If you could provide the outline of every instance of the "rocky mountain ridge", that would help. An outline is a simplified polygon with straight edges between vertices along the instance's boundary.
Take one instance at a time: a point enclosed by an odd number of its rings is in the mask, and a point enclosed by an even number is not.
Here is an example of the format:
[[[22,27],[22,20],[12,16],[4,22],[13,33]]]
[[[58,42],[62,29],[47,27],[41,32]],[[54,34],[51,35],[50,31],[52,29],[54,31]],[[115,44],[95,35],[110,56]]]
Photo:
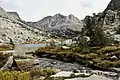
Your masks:
[[[2,8],[0,8],[0,42],[3,43],[9,43],[10,41],[10,39],[12,39],[14,43],[24,43],[28,42],[29,43],[42,41],[41,40],[45,37],[41,35],[42,31],[36,28],[35,28],[28,26],[26,22],[20,19],[19,15],[15,12],[7,12]]]
[[[78,35],[78,34],[81,30],[83,27],[83,22],[78,19],[78,18],[71,14],[71,15],[66,16],[59,14],[57,14],[53,16],[48,16],[44,18],[43,19],[38,21],[39,22],[28,22],[28,24],[34,27],[36,27],[42,30],[47,32],[48,33],[53,36],[66,37],[68,37],[66,38],[74,36]]]
[[[86,19],[85,17],[84,22],[87,20],[91,21],[89,22],[92,23],[95,27],[95,24],[97,28],[97,26],[101,26],[101,27],[107,36],[115,40],[116,41],[120,41],[120,36],[119,32],[120,24],[120,6],[119,8],[120,4],[120,0],[111,0],[106,9],[102,12],[97,14],[93,13],[93,16],[86,16]]]
[[[120,11],[120,1],[118,0],[111,0],[106,9],[105,10],[105,11],[109,10],[116,11]]]
[[[7,12],[8,15],[12,18],[14,18],[18,20],[22,20],[21,19],[18,14],[17,12]]]
[[[54,37],[59,37],[72,38],[79,35],[82,30],[85,26],[85,20],[89,19],[92,24],[93,22],[96,26],[101,25],[105,33],[108,37],[111,37],[118,41],[120,41],[120,35],[118,29],[119,31],[120,23],[120,9],[119,4],[120,6],[120,1],[118,0],[111,0],[111,1],[108,5],[106,9],[102,12],[97,14],[93,14],[93,16],[85,16],[88,17],[83,20],[79,20],[78,18],[71,14],[71,15],[66,16],[59,14],[57,14],[53,16],[48,16],[36,22],[26,22],[20,18],[18,14],[15,12],[7,12],[2,8],[0,8],[0,29],[1,27],[0,34],[0,42],[9,42],[9,38],[10,38],[16,43],[32,42],[36,42],[40,41],[49,36],[49,38]]]

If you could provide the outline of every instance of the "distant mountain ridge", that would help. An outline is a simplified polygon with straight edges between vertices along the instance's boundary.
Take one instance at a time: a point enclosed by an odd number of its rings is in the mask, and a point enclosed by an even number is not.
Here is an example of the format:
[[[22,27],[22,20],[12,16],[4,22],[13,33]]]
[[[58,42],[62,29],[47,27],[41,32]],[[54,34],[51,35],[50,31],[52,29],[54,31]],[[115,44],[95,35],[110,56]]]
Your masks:
[[[102,12],[89,17],[90,18],[85,18],[84,20],[79,20],[78,18],[71,14],[67,16],[65,16],[61,14],[56,14],[53,16],[49,16],[45,17],[42,19],[36,22],[27,22],[21,19],[17,13],[18,12],[7,12],[2,8],[0,8],[0,42],[9,42],[9,38],[10,38],[16,43],[33,42],[41,41],[49,37],[49,38],[54,37],[59,37],[72,38],[78,36],[81,32],[82,30],[85,26],[86,25],[84,21],[87,19],[91,19],[89,20],[93,23],[99,23],[108,37],[112,37],[116,40],[119,40],[120,42],[120,33],[119,35],[117,31],[120,27],[120,0],[111,0],[106,9]]]
[[[73,33],[72,34],[71,36],[70,34],[71,38],[73,34],[73,36],[75,36],[78,34],[76,32],[82,31],[81,30],[83,27],[83,22],[78,19],[78,18],[71,14],[72,15],[65,16],[60,14],[56,14],[53,16],[48,16],[44,18],[43,19],[36,22],[28,22],[28,24],[34,27],[40,28],[40,29],[49,33],[55,36],[64,36],[68,37],[70,35],[66,35],[69,34]]]

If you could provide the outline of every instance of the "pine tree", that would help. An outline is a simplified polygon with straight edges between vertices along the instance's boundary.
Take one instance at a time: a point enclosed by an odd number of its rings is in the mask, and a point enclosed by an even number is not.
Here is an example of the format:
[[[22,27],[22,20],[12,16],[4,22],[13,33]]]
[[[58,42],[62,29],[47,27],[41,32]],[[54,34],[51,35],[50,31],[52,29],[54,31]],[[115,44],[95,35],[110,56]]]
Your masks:
[[[87,16],[85,19],[84,23],[85,22],[84,28],[86,28],[84,30],[86,31],[83,31],[86,36],[90,37],[90,40],[88,44],[90,46],[104,46],[108,44],[109,42],[109,40],[106,36],[102,28],[102,23],[101,25],[102,21],[101,23],[97,21],[95,17]]]

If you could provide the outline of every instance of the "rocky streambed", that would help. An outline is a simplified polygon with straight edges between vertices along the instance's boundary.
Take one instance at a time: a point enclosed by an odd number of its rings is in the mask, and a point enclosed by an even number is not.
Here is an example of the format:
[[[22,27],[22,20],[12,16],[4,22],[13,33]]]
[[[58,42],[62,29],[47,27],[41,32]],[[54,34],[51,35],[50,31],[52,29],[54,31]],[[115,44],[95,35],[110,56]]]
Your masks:
[[[39,67],[43,67],[45,68],[50,67],[59,69],[60,71],[64,71],[70,73],[68,72],[73,73],[88,74],[93,74],[97,75],[97,77],[97,79],[99,75],[99,78],[103,79],[101,80],[119,80],[119,73],[120,73],[119,69],[115,70],[117,69],[111,69],[115,71],[111,72],[113,71],[109,72],[111,71],[101,71],[100,69],[98,70],[94,70],[94,68],[92,68],[92,69],[76,63],[73,62],[75,61],[69,62],[69,59],[64,57],[62,62],[62,60],[59,60],[60,55],[59,57],[59,55],[57,56],[54,54],[49,54],[49,55],[44,53],[42,54],[40,56],[40,53],[37,57],[37,58],[39,62],[38,68]],[[71,80],[81,80],[79,79],[83,80],[92,80],[92,78],[90,77],[91,78],[87,78],[81,79],[81,77],[79,78],[80,77],[76,78],[72,78]],[[96,76],[92,76],[94,79]],[[58,60],[56,60],[56,56],[58,59]],[[65,74],[63,73],[62,73],[63,75]],[[72,60],[71,57],[70,59]],[[28,49],[28,46],[27,47]],[[37,47],[38,49],[38,46]],[[21,48],[20,49],[21,51]],[[103,78],[104,76],[104,79]]]
[[[58,60],[45,58],[43,57],[38,57],[39,63],[39,67],[44,67],[45,68],[50,67],[60,69],[61,71],[65,71],[65,73],[62,73],[63,76],[64,74],[65,76],[66,72],[70,74],[66,74],[69,75],[68,78],[70,76],[72,72],[75,73],[86,74],[84,75],[89,74],[93,74],[97,76],[93,76],[92,77],[88,78],[87,76],[87,78],[83,78],[83,79],[79,77],[77,78],[73,78],[69,80],[84,80],[82,79],[87,80],[92,80],[92,78],[93,77],[93,78],[97,77],[98,78],[102,78],[100,79],[99,80],[103,79],[101,80],[119,80],[119,73],[106,71],[94,70],[87,67],[85,67],[76,63],[72,63],[64,62]],[[61,76],[60,77],[62,76],[60,75],[58,76],[57,74],[57,77]]]

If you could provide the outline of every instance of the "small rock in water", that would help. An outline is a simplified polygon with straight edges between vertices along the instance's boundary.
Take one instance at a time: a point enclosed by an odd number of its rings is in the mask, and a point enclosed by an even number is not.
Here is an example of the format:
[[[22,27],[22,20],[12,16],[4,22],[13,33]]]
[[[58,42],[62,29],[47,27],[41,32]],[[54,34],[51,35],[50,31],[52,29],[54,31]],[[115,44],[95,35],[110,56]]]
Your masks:
[[[51,62],[51,64],[57,64],[57,62]]]

